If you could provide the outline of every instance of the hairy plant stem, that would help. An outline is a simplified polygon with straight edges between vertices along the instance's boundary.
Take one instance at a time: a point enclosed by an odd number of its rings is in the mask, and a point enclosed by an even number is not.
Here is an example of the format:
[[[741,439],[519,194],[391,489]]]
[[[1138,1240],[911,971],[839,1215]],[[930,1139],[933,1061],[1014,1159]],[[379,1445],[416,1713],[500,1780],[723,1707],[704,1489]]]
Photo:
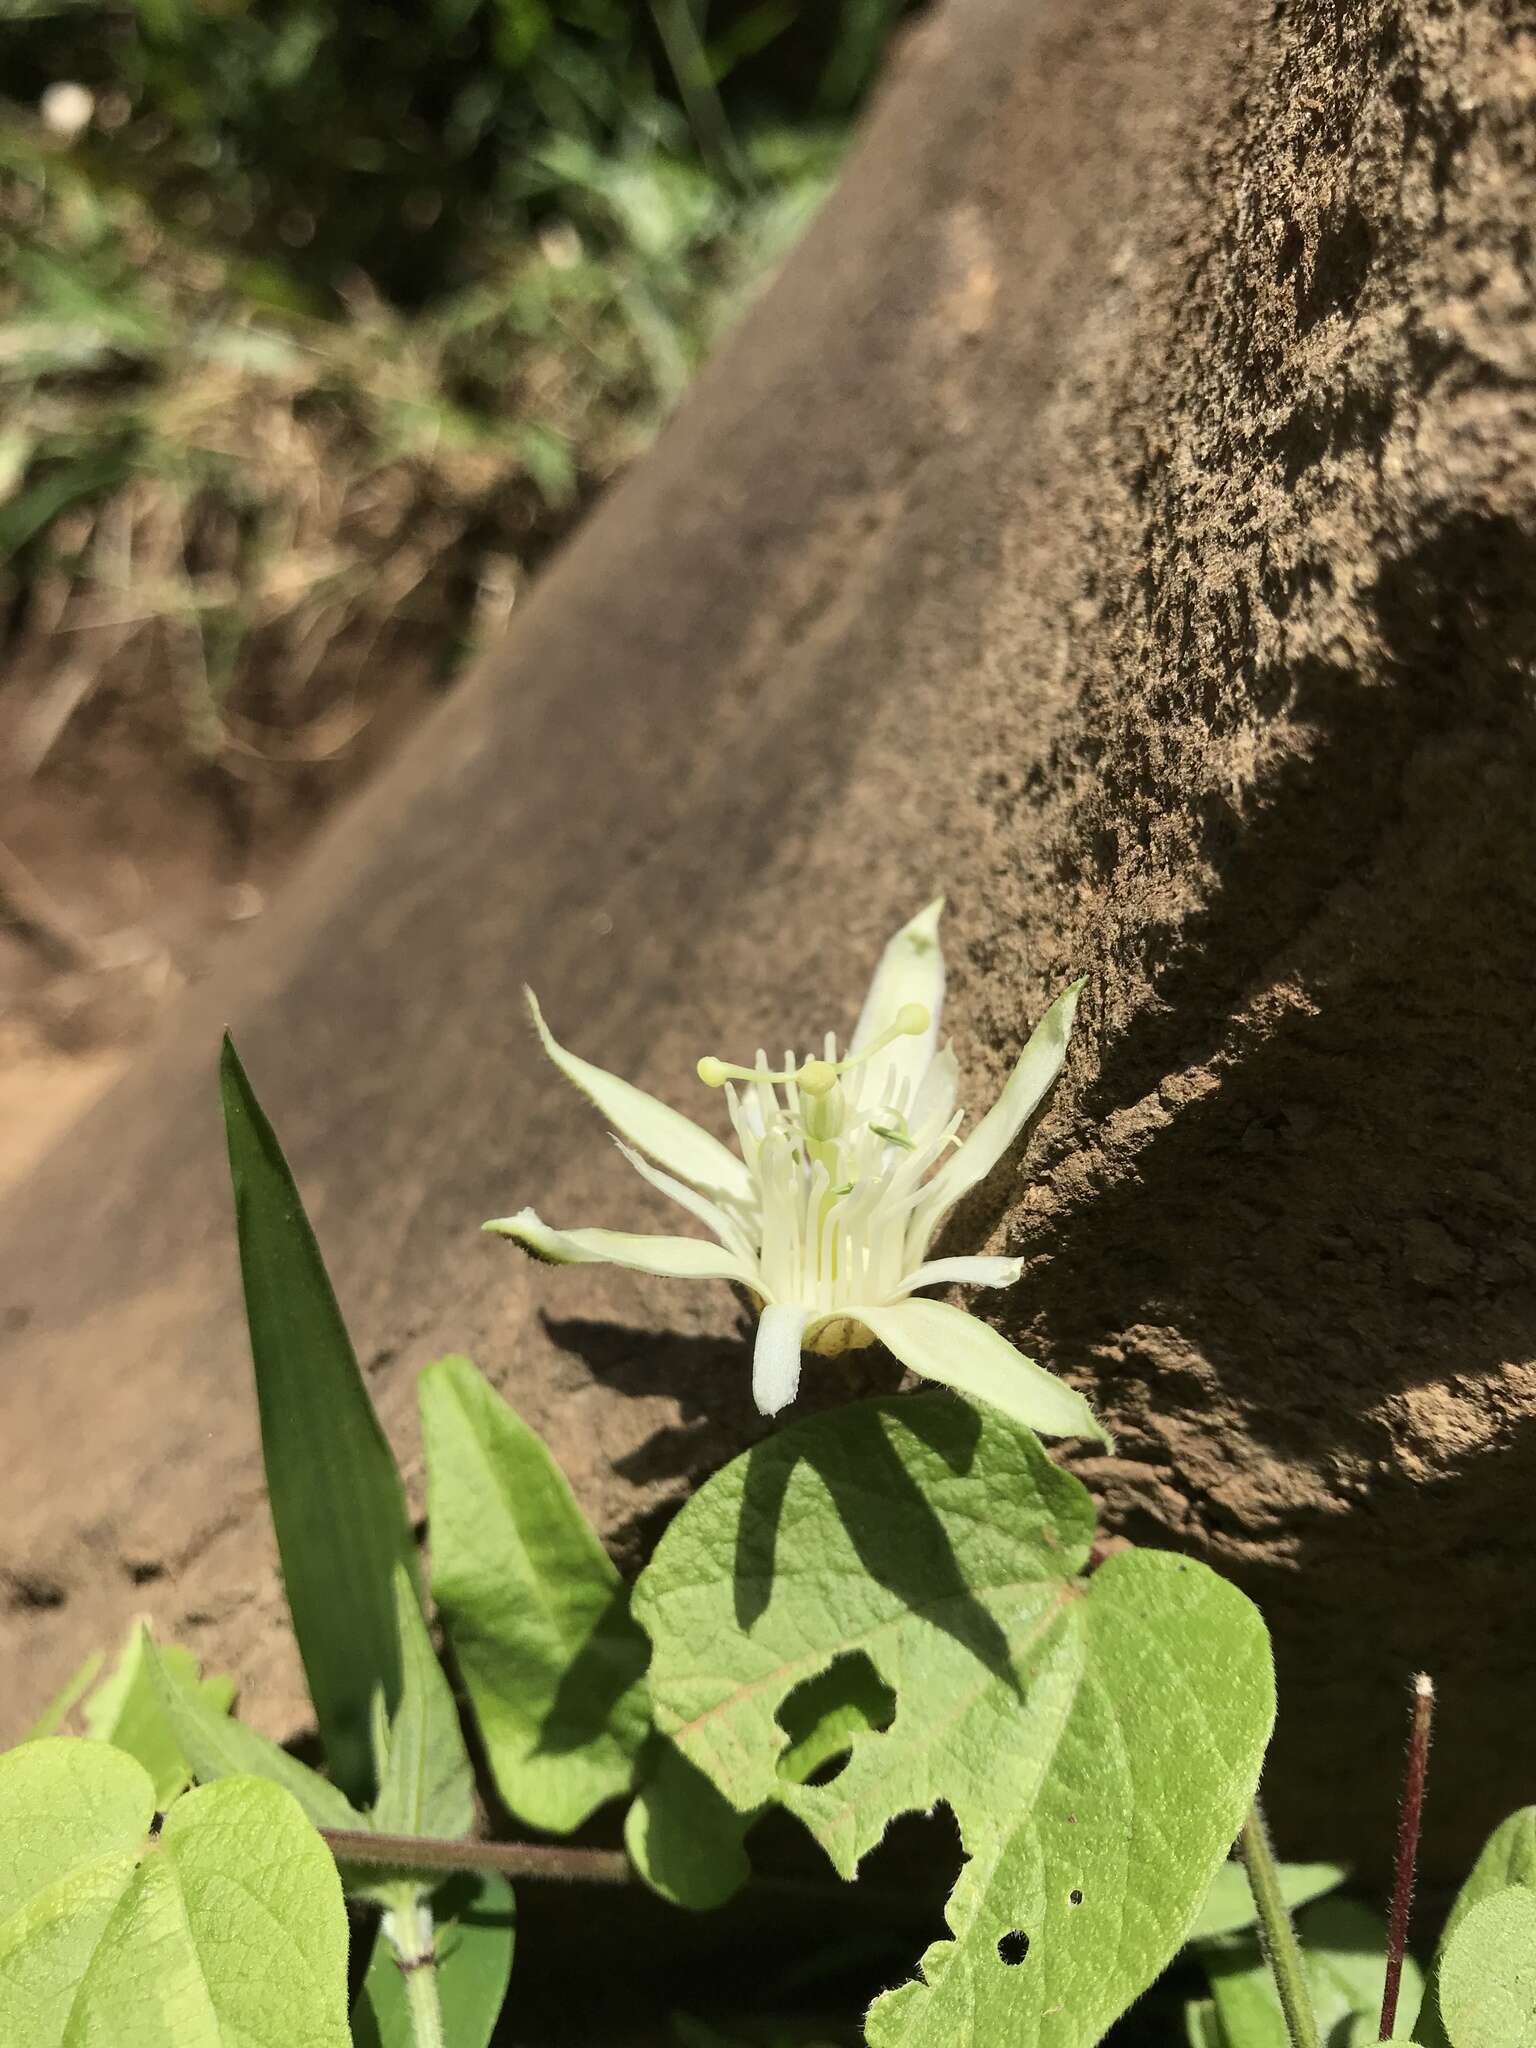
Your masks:
[[[510,1877],[580,1883],[625,1884],[634,1876],[623,1852],[539,1844],[460,1841],[362,1831],[321,1829],[321,1833],[338,1864],[438,1873],[458,1871],[493,1871]]]
[[[414,2048],[447,2048],[438,1983],[432,1912],[427,1900],[407,1890],[398,1905],[385,1912],[384,1931],[395,1950],[397,1963],[402,1973]]]
[[[1415,1675],[1386,1957],[1386,1969],[1379,2031],[1382,2041],[1390,2041],[1395,2028],[1403,1961],[1414,1888],[1418,1844],[1420,1837],[1434,1705],[1434,1685],[1427,1673]]]
[[[1258,1932],[1263,1953],[1274,1978],[1292,2048],[1321,2048],[1319,2031],[1301,1953],[1281,1889],[1279,1875],[1259,1802],[1255,1801],[1238,1839],[1238,1849],[1246,1870],[1258,1918]]]

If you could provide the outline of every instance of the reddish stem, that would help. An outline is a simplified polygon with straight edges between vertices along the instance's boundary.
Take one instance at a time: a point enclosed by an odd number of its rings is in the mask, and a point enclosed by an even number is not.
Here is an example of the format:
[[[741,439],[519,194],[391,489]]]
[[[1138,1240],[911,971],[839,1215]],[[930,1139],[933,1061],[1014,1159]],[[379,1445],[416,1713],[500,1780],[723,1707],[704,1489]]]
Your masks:
[[[1420,1673],[1413,1680],[1413,1699],[1386,1954],[1386,1970],[1379,2031],[1381,2041],[1390,2041],[1395,2026],[1403,1962],[1414,1889],[1434,1707],[1434,1687],[1429,1675]]]

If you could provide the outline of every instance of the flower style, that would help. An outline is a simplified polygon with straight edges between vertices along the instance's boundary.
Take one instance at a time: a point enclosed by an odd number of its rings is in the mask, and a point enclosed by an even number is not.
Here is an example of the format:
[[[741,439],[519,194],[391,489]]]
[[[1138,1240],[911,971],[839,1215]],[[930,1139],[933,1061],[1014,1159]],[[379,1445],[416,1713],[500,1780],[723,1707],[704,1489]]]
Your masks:
[[[936,1041],[945,981],[937,900],[901,928],[884,950],[845,1058],[829,1032],[822,1055],[771,1070],[761,1049],[751,1069],[706,1056],[697,1065],[704,1086],[723,1089],[740,1154],[679,1112],[570,1052],[553,1039],[531,990],[526,998],[544,1048],[557,1067],[611,1122],[620,1148],[638,1172],[705,1226],[717,1240],[550,1228],[531,1208],[484,1225],[551,1263],[607,1263],[666,1277],[736,1281],[760,1302],[752,1387],[761,1412],[777,1414],[798,1392],[803,1350],[827,1357],[880,1340],[910,1370],[987,1402],[1041,1433],[1109,1438],[1083,1398],[972,1314],[918,1291],[951,1283],[1006,1287],[1020,1278],[1022,1259],[987,1256],[929,1258],[934,1233],[961,1198],[987,1175],[1021,1131],[1062,1066],[1082,983],[1075,983],[1052,1004],[1024,1049],[998,1100],[962,1142],[955,1055]]]

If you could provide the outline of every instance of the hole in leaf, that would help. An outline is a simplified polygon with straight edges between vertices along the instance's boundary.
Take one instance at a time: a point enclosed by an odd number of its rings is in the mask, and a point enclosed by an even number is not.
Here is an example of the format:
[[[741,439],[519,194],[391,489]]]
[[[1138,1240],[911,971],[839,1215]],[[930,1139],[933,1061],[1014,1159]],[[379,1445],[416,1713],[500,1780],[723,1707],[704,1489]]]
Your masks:
[[[1080,1889],[1074,1888],[1069,1893],[1069,1903],[1074,1907],[1080,1905],[1083,1901],[1083,1894]]]
[[[822,1672],[797,1684],[780,1703],[775,1719],[790,1740],[777,1763],[778,1775],[791,1782],[815,1786],[831,1782],[847,1764],[854,1736],[866,1732],[882,1732],[890,1727],[896,1711],[896,1697],[863,1651],[843,1652]]]
[[[1000,1960],[1007,1966],[1017,1966],[1025,1960],[1029,1949],[1029,1937],[1024,1931],[1015,1929],[1004,1934],[998,1941],[997,1950]]]

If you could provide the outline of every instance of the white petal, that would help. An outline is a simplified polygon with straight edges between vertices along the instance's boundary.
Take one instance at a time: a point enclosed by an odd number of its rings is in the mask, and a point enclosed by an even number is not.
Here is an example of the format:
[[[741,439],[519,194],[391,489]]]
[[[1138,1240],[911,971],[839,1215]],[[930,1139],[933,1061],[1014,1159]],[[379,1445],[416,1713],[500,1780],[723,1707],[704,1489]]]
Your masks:
[[[947,1043],[933,1058],[921,1082],[909,1119],[913,1133],[924,1132],[930,1124],[938,1127],[947,1124],[953,1112],[958,1091],[958,1063],[951,1047]]]
[[[946,974],[937,930],[945,899],[938,897],[894,935],[883,951],[850,1044],[853,1054],[891,1025],[904,1004],[919,1003],[929,1012],[929,1026],[924,1034],[900,1038],[871,1061],[865,1101],[883,1104],[893,1103],[902,1084],[907,1087],[906,1105],[910,1109],[922,1079],[935,1053]]]
[[[794,1399],[800,1383],[802,1336],[810,1314],[799,1304],[769,1304],[762,1310],[755,1341],[753,1367],[753,1392],[757,1407],[765,1415],[775,1415]]]
[[[745,1165],[714,1136],[675,1109],[562,1047],[550,1033],[531,989],[524,993],[545,1051],[564,1075],[599,1108],[620,1133],[663,1166],[705,1189],[717,1190],[743,1201],[751,1199],[751,1181]]]
[[[986,1177],[1021,1131],[1055,1079],[1063,1063],[1083,981],[1073,983],[1051,1006],[1024,1048],[998,1099],[960,1146],[935,1172],[915,1210],[909,1228],[907,1254],[910,1261],[920,1261],[939,1222],[964,1194]]]
[[[865,1325],[900,1361],[914,1371],[991,1405],[1013,1419],[1044,1435],[1096,1437],[1112,1448],[1112,1441],[1081,1395],[1021,1353],[989,1325],[947,1303],[912,1299],[888,1306],[850,1308],[847,1313]]]
[[[751,1250],[745,1231],[723,1207],[686,1183],[654,1166],[620,1138],[613,1140],[626,1159],[641,1177],[700,1221],[731,1251],[748,1257]]]
[[[531,1208],[512,1216],[487,1222],[483,1229],[511,1238],[539,1258],[554,1263],[601,1263],[670,1278],[735,1280],[752,1286],[756,1279],[744,1261],[717,1244],[691,1238],[632,1234],[593,1228],[564,1232],[548,1227]]]
[[[897,1291],[903,1296],[923,1287],[956,1284],[1002,1287],[1014,1285],[1022,1273],[1025,1261],[1021,1258],[979,1256],[957,1256],[927,1262],[906,1276]]]

